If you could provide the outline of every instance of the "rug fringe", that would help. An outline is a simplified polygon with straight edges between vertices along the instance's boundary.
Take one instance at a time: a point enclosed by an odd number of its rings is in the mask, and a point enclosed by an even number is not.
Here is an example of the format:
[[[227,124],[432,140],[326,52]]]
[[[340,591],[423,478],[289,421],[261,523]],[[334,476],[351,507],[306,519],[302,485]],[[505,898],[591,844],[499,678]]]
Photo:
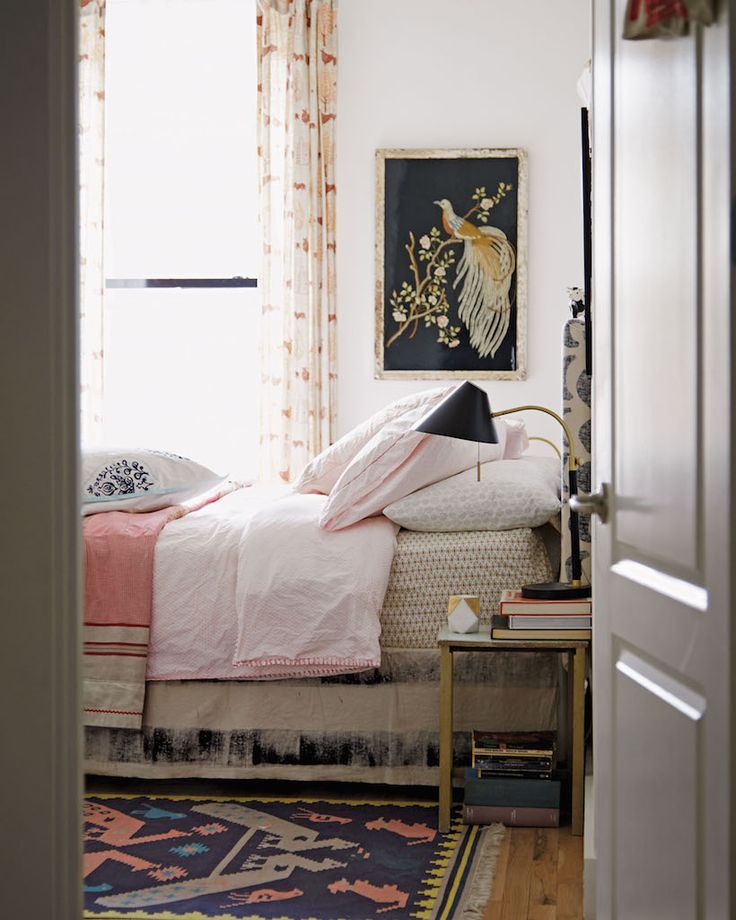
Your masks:
[[[482,917],[492,892],[492,885],[495,875],[498,856],[506,830],[505,826],[501,824],[491,824],[482,831],[483,836],[479,846],[478,854],[474,860],[475,866],[470,884],[463,899],[461,918],[469,920]]]

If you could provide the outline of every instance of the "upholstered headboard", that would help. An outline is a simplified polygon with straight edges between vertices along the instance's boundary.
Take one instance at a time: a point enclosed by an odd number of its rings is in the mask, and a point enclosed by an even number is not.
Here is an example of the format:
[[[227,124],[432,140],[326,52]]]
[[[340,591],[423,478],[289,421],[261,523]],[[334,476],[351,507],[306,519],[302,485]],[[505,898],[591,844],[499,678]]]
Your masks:
[[[563,415],[575,440],[575,452],[579,461],[578,478],[578,489],[582,492],[591,492],[591,378],[585,371],[585,320],[576,318],[566,321],[563,332],[563,360],[562,393]],[[580,515],[579,519],[580,525],[580,543],[583,577],[583,581],[592,582],[590,517]],[[570,562],[569,510],[566,500],[562,512],[562,546],[563,574],[568,580],[571,576]],[[563,497],[568,498],[567,476],[563,476]],[[568,455],[565,447],[565,461]]]

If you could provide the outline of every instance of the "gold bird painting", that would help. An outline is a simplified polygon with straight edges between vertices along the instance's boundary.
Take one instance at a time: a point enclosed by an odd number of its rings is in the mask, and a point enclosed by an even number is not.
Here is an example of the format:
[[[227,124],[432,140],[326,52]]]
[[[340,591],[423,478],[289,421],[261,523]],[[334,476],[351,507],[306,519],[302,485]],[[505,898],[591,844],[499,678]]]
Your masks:
[[[446,197],[433,202],[442,209],[442,224],[448,236],[465,244],[463,253],[459,261],[453,287],[458,290],[458,316],[468,330],[470,344],[482,358],[494,356],[509,330],[511,310],[511,284],[516,265],[515,249],[501,229],[490,226],[477,226],[455,212],[452,204]]]

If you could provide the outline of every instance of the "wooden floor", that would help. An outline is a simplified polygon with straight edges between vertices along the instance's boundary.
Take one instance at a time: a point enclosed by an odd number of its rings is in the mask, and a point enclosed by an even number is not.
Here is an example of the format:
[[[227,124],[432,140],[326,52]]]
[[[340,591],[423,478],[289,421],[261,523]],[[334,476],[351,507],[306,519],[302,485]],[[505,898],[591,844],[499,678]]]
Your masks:
[[[572,837],[569,826],[558,828],[507,828],[499,855],[491,899],[484,913],[484,920],[583,920],[583,837]]]

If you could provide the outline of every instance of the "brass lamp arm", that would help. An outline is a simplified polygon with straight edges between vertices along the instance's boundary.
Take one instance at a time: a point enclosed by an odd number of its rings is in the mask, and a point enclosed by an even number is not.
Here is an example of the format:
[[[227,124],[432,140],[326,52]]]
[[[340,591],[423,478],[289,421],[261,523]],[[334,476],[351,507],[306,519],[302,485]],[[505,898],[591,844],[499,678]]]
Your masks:
[[[561,425],[568,445],[568,468],[572,471],[577,470],[578,464],[574,452],[574,444],[570,430],[562,417],[552,410],[543,406],[535,405],[525,405],[516,407],[492,412],[490,417],[494,418],[498,417],[530,410],[535,410],[543,412],[552,417]]]
[[[551,439],[542,436],[536,435],[530,435],[528,438],[529,441],[538,441],[546,444],[553,449],[559,459],[562,460],[562,453],[558,445],[554,443]]]

